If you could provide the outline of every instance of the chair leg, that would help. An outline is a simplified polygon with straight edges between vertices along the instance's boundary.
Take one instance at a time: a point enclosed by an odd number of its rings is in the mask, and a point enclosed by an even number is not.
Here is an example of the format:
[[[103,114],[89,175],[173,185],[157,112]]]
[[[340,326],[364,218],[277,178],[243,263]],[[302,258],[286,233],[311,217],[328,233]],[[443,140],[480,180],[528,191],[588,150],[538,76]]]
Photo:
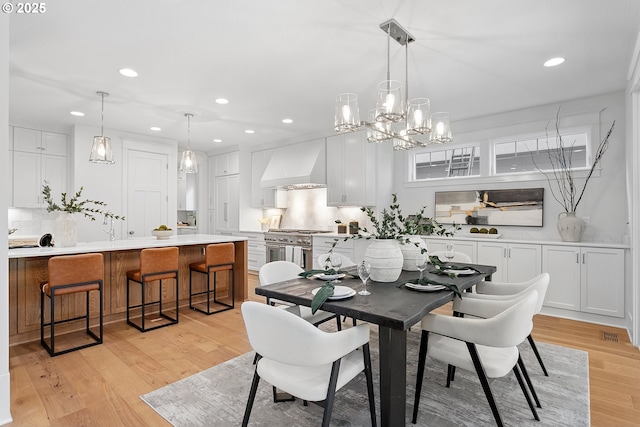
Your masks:
[[[527,371],[524,363],[520,356],[519,355],[518,361],[518,365],[520,368],[522,375],[524,378],[530,390],[537,407],[541,409],[541,405],[538,397]]]
[[[535,408],[524,383],[522,377],[520,373],[517,365],[513,366],[513,371],[517,379],[523,393],[524,394],[528,404],[536,421],[540,421],[540,419]]]
[[[254,373],[253,379],[245,411],[242,424],[242,427],[247,427],[252,408],[255,399],[256,393],[260,378],[256,370]]]
[[[322,427],[329,427],[331,418],[332,408],[334,403],[337,384],[338,375],[340,367],[340,359],[333,362],[332,367],[330,379],[327,391],[327,396],[324,403],[324,410],[323,414]]]
[[[541,357],[539,353],[536,345],[530,333],[527,338],[529,343],[532,348],[545,376],[549,376],[545,366]]]
[[[418,412],[423,379],[427,352],[428,346],[428,331],[423,330],[421,336],[419,351],[419,355],[418,368],[416,378],[416,382],[413,413],[412,423],[416,425]]]
[[[342,326],[340,318],[340,315],[336,315],[335,318],[336,318],[337,326],[337,330],[340,331],[342,330]]]
[[[377,425],[375,406],[374,391],[373,383],[371,362],[370,355],[370,350],[369,343],[366,343],[363,347],[363,354],[365,370],[364,370],[367,383],[367,387],[372,427],[376,427]]]
[[[503,423],[500,415],[492,392],[485,372],[479,357],[475,344],[466,342],[467,346],[475,368],[480,381],[487,399],[491,408],[495,420],[498,427],[503,427]]]
[[[456,368],[454,365],[450,365],[449,363],[447,370],[447,380],[446,387],[448,388],[450,387],[450,383],[455,380],[455,374]]]

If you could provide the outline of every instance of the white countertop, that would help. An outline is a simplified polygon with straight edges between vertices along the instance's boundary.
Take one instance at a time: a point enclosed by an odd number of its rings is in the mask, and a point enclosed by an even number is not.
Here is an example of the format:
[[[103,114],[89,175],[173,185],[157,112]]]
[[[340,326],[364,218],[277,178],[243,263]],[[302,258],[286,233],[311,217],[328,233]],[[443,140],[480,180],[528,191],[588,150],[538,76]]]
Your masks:
[[[222,235],[192,234],[190,235],[174,235],[166,239],[157,239],[153,237],[136,238],[125,240],[88,242],[79,242],[76,246],[70,247],[48,247],[26,248],[8,249],[8,258],[25,258],[45,256],[63,255],[96,252],[103,252],[140,249],[154,247],[181,246],[231,242],[242,241],[247,241],[246,237]]]

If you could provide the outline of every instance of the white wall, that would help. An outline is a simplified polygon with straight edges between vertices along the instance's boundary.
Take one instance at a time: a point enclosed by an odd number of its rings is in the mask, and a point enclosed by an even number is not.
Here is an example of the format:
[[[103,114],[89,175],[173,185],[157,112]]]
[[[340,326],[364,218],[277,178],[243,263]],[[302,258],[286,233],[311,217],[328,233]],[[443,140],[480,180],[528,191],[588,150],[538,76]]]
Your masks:
[[[9,361],[9,311],[8,262],[0,262],[0,425],[8,423],[12,421],[10,410],[10,384]],[[0,103],[0,129],[4,130],[0,135],[0,152],[7,153],[9,148],[8,135],[7,131],[9,124],[8,100],[9,76],[9,14],[0,14],[0,88],[5,95]],[[8,222],[8,210],[10,193],[8,183],[12,181],[8,176],[8,155],[0,156],[0,170],[5,175],[1,181],[5,184],[0,186],[0,223]],[[0,235],[0,259],[8,259],[8,238],[1,232]]]
[[[600,120],[600,133],[604,136],[615,119],[615,129],[610,140],[610,147],[602,159],[600,176],[592,176],[576,215],[591,217],[583,238],[583,242],[623,242],[623,236],[628,236],[629,209],[627,195],[625,148],[626,137],[625,124],[625,99],[623,91],[601,96],[563,102],[555,104],[452,123],[455,140],[469,142],[476,141],[481,143],[481,150],[486,149],[492,138],[530,132],[544,132],[547,122],[554,126],[557,109],[561,106],[561,115],[568,117],[560,122],[566,124],[577,117],[595,121],[594,126]],[[448,182],[438,182],[419,184],[406,184],[407,168],[407,154],[398,151],[394,160],[394,183],[403,212],[408,213],[427,204],[427,215],[434,216],[435,192],[477,189],[480,181],[483,189],[503,189],[537,187],[544,187],[544,204],[543,227],[523,227],[505,226],[497,227],[504,238],[560,241],[556,226],[557,217],[563,208],[553,199],[547,180],[542,175],[539,180],[522,182],[513,179],[494,182],[475,178],[452,185]],[[597,146],[598,141],[591,141]]]

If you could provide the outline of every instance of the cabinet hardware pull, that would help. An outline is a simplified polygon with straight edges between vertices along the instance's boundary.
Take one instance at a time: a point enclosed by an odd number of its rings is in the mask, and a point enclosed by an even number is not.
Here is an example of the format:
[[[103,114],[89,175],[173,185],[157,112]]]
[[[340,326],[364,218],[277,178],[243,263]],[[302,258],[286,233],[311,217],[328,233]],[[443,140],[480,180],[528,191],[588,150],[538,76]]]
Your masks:
[[[576,253],[576,263],[579,263],[579,253]]]
[[[223,216],[224,221],[227,221],[228,219],[228,203],[225,202],[224,205],[224,218]]]
[[[586,262],[586,255],[584,252],[582,255],[582,263],[585,264]]]
[[[507,256],[507,250],[505,247],[503,250],[503,258],[506,258]]]

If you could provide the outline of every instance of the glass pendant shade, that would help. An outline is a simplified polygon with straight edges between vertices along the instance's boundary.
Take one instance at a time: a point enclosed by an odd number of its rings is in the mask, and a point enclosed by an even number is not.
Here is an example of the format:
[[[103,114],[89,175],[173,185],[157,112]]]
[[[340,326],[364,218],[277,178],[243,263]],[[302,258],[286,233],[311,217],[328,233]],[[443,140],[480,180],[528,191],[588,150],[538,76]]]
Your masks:
[[[431,143],[447,143],[451,142],[452,138],[451,134],[450,121],[449,113],[443,112],[439,112],[433,114],[431,118],[432,130],[430,140]]]
[[[408,102],[407,117],[407,133],[410,135],[425,134],[431,131],[430,100],[427,98],[417,98],[411,100]]]
[[[180,165],[180,171],[187,173],[197,173],[198,171],[197,161],[195,152],[189,150],[185,150],[182,154]]]
[[[377,121],[386,122],[397,122],[403,119],[404,108],[401,93],[402,85],[400,81],[394,80],[386,80],[379,83],[378,87],[376,108],[378,111]]]
[[[101,136],[94,136],[92,147],[89,160],[90,162],[100,164],[114,164],[113,153],[111,145],[111,141],[109,137]]]
[[[182,157],[180,163],[180,171],[186,173],[197,173],[198,171],[197,161],[195,152],[190,150],[190,120],[193,114],[189,113],[185,113],[184,116],[187,117],[188,123],[188,145],[187,150],[182,153]]]
[[[335,109],[335,118],[334,127],[336,131],[340,132],[355,131],[360,125],[358,102],[357,95],[350,93],[346,93],[337,95]]]
[[[389,123],[384,123],[376,121],[376,118],[379,114],[377,109],[373,109],[369,111],[368,119],[372,126],[368,128],[367,133],[367,141],[372,143],[376,143],[383,142],[391,140],[390,132]]]

